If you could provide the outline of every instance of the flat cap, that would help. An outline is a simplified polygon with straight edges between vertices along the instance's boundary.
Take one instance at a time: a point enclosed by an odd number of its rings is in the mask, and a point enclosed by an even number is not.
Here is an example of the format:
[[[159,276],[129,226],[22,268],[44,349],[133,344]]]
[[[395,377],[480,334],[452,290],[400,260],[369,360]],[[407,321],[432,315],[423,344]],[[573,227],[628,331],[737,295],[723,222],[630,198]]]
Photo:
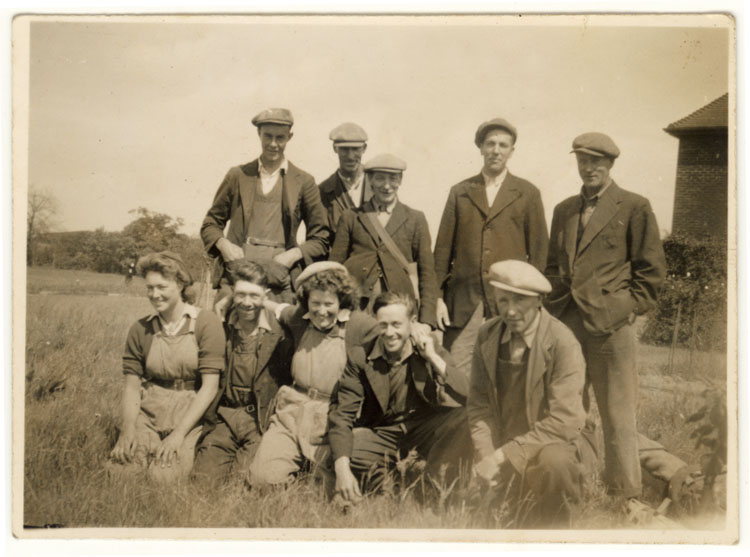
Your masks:
[[[365,172],[373,172],[377,171],[381,172],[400,173],[406,170],[407,166],[405,161],[391,154],[381,154],[374,157],[365,163],[364,168]]]
[[[339,263],[332,261],[318,261],[320,262],[315,262],[307,266],[297,277],[294,283],[295,290],[298,290],[301,284],[309,278],[320,272],[328,270],[335,270],[342,271],[347,274],[348,272],[345,266]]]
[[[477,147],[481,147],[487,133],[493,129],[503,129],[512,135],[514,144],[517,139],[517,130],[513,125],[503,118],[494,118],[482,123],[478,128],[475,135],[475,143]]]
[[[291,111],[284,108],[268,108],[257,114],[252,120],[253,125],[259,127],[264,124],[275,124],[293,126],[294,120]]]
[[[612,139],[608,136],[602,133],[594,132],[589,132],[580,135],[573,140],[571,152],[576,152],[585,153],[596,156],[610,157],[614,159],[618,157],[620,153],[619,149]]]
[[[364,129],[355,123],[347,122],[341,124],[332,130],[329,135],[329,139],[333,141],[335,145],[344,146],[361,146],[369,139]]]
[[[536,268],[532,265],[526,262],[518,260],[504,260],[491,265],[489,271],[489,282],[494,287],[529,296],[537,296],[551,292],[551,284],[543,274]]]

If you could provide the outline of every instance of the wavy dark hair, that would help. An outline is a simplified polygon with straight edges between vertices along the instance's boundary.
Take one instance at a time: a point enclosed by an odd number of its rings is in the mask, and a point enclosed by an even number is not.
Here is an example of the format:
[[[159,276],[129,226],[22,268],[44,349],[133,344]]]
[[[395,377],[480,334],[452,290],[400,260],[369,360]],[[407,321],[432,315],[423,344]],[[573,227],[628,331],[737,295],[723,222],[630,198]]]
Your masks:
[[[373,314],[377,314],[378,310],[389,305],[400,304],[404,305],[407,311],[407,315],[411,318],[417,316],[416,300],[411,295],[399,292],[389,291],[380,294],[375,298],[372,309]]]
[[[238,281],[244,281],[259,285],[264,288],[268,288],[268,278],[266,273],[262,266],[256,263],[249,261],[244,261],[229,271],[230,281],[233,285]]]
[[[138,261],[136,267],[136,272],[144,279],[149,272],[156,272],[162,275],[165,279],[174,281],[181,287],[181,296],[184,301],[191,304],[195,303],[196,297],[196,293],[193,284],[193,280],[182,259],[178,254],[170,251],[162,251],[164,252],[151,253],[141,257]]]
[[[314,274],[301,283],[297,291],[297,297],[304,310],[308,311],[308,302],[310,294],[313,290],[317,290],[334,293],[338,299],[340,309],[355,309],[355,303],[358,299],[358,286],[356,281],[347,271],[338,269],[326,269]]]

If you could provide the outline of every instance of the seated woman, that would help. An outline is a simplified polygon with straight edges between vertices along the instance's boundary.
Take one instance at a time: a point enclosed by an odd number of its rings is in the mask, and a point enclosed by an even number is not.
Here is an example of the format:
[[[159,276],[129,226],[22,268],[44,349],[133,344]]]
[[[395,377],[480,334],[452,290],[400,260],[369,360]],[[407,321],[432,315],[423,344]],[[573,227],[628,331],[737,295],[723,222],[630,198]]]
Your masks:
[[[437,325],[436,317],[437,285],[429,231],[425,215],[421,212],[405,205],[398,200],[398,193],[406,163],[395,156],[386,154],[375,157],[365,164],[365,172],[373,193],[372,198],[357,209],[346,211],[339,220],[329,259],[343,264],[362,287],[362,297],[368,299],[368,308],[380,292],[390,291],[409,295],[419,300],[419,321],[435,329]],[[416,293],[414,282],[418,283]]]
[[[280,386],[292,384],[290,372],[291,345],[272,311],[264,307],[269,291],[268,277],[260,265],[249,261],[243,261],[231,269],[229,274],[232,285],[232,306],[225,320],[226,346],[226,371],[219,394],[207,412],[204,427],[204,437],[199,441],[193,472],[194,477],[222,482],[232,476],[237,477],[246,475],[261,439],[268,426],[273,409],[273,400]]]
[[[138,261],[137,271],[145,279],[148,298],[156,312],[137,321],[129,330],[123,360],[123,369],[125,376],[120,434],[111,456],[113,461],[108,469],[128,471],[147,470],[149,476],[162,481],[174,481],[188,476],[193,463],[195,446],[201,432],[200,421],[217,392],[220,374],[224,367],[224,334],[220,319],[214,313],[193,306],[192,279],[181,258],[176,254],[165,251],[144,256]]]
[[[276,410],[262,439],[250,468],[250,483],[255,486],[288,482],[308,461],[318,465],[323,464],[330,453],[327,441],[327,418],[330,396],[345,367],[347,347],[356,345],[377,335],[374,318],[360,311],[352,311],[356,295],[356,284],[342,265],[334,262],[318,262],[310,265],[299,275],[294,285],[300,304],[281,308],[279,319],[292,339],[294,346],[291,369],[293,386],[283,386],[278,390]]]

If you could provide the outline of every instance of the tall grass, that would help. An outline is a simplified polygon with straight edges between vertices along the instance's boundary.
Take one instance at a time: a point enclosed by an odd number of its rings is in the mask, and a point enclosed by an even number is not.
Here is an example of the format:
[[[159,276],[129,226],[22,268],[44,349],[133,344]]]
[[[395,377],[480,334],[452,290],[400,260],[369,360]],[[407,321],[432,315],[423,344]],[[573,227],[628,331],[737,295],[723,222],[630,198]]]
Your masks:
[[[110,478],[103,467],[116,438],[122,380],[121,356],[128,327],[151,308],[145,297],[118,297],[74,294],[64,295],[28,295],[25,387],[24,525],[37,526],[57,524],[68,527],[171,527],[486,528],[498,528],[516,525],[522,510],[488,505],[485,497],[464,480],[452,488],[442,484],[436,489],[422,476],[408,489],[389,487],[380,495],[369,497],[346,512],[330,502],[321,483],[306,475],[284,489],[249,491],[240,479],[217,488],[188,481],[168,487],[152,482],[143,475]],[[646,432],[690,456],[688,433],[678,418],[695,410],[700,401],[689,393],[654,390],[642,392],[638,422],[647,426]],[[62,277],[57,270],[53,278],[31,272],[29,291],[89,291],[95,283],[106,293],[125,283],[121,277],[80,273]],[[574,526],[580,528],[611,528],[623,524],[616,501],[605,496],[602,486],[596,483],[587,498],[583,515]],[[81,275],[77,288],[70,285],[70,277]],[[134,281],[132,294],[143,294]],[[649,369],[655,376],[662,368]]]

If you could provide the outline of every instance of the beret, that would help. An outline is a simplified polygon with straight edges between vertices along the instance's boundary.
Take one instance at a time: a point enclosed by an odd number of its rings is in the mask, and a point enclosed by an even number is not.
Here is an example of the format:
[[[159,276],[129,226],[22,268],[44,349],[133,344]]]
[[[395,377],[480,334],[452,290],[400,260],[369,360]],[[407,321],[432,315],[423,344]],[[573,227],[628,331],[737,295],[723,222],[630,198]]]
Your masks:
[[[547,279],[536,267],[526,262],[518,260],[504,260],[491,265],[489,271],[489,282],[494,287],[529,296],[537,296],[551,292],[551,284]]]
[[[268,108],[257,114],[252,120],[252,124],[258,127],[264,124],[275,124],[293,126],[294,120],[291,111],[284,108]]]
[[[328,270],[337,270],[345,272],[343,273],[348,273],[347,269],[342,264],[332,261],[318,261],[320,262],[315,262],[307,266],[297,277],[294,283],[295,290],[298,290],[302,283],[317,273]]]
[[[374,157],[365,163],[364,168],[365,172],[374,172],[376,171],[394,173],[400,173],[406,170],[407,166],[405,161],[391,154],[381,154]]]
[[[331,131],[328,138],[333,141],[335,145],[346,146],[360,146],[368,140],[367,132],[358,125],[349,121],[338,126]]]
[[[571,152],[577,152],[584,153],[596,156],[600,156],[616,158],[620,155],[620,150],[611,138],[603,133],[593,132],[588,132],[580,135],[573,140]]]
[[[517,139],[517,131],[515,127],[503,118],[493,118],[493,119],[483,122],[478,128],[475,135],[475,143],[477,147],[481,147],[487,133],[488,132],[493,129],[503,129],[512,135],[514,144]]]

